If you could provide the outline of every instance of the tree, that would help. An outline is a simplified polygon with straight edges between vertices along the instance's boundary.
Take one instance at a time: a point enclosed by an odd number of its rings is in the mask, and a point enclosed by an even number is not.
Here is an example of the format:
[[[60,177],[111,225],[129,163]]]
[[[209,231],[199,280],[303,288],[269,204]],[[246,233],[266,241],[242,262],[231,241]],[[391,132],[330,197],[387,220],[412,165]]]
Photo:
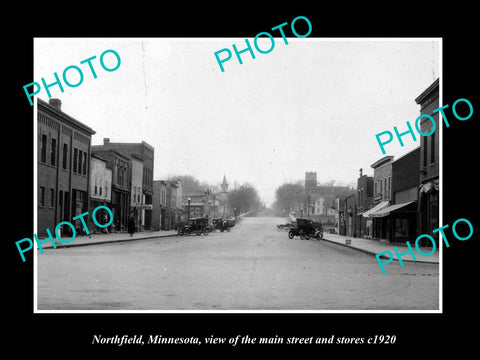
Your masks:
[[[298,181],[294,183],[285,183],[276,189],[275,196],[276,194],[275,206],[276,210],[281,213],[287,214],[293,210],[296,206],[301,207],[302,204],[305,203],[305,188],[302,181]]]
[[[260,198],[256,189],[250,184],[247,183],[242,185],[238,188],[230,191],[228,195],[229,206],[231,210],[236,209],[236,214],[244,213],[250,210],[255,210],[261,208],[262,204]]]

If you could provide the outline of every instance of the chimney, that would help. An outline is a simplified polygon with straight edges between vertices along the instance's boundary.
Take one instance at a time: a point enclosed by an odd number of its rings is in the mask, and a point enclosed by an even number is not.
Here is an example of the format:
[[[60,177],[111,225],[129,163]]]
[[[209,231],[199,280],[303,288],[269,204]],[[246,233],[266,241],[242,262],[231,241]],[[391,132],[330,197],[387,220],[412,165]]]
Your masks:
[[[361,167],[359,171],[360,173],[360,177],[362,177],[363,171],[363,170]]]
[[[110,142],[110,138],[104,138],[103,141],[104,145],[108,145]]]
[[[61,104],[62,104],[60,99],[54,98],[50,98],[49,101],[49,105],[50,105],[56,109],[60,111],[61,111]]]

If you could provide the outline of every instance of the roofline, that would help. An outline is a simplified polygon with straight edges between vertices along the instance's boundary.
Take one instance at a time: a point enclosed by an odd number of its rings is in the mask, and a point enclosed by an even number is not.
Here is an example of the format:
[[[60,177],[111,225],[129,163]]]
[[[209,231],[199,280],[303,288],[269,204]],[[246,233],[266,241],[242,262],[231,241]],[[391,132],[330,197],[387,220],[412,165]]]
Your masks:
[[[91,152],[93,155],[95,151],[104,152],[113,152],[115,155],[120,157],[127,161],[131,160],[128,157],[113,149],[102,149],[100,148],[104,146],[102,145],[92,145],[91,148]]]
[[[406,153],[402,155],[398,158],[396,160],[392,161],[392,165],[395,161],[396,162],[400,160],[406,156],[416,151],[420,151],[420,146],[417,147]]]
[[[415,101],[417,104],[421,104],[425,98],[429,96],[436,88],[439,88],[439,78],[437,78],[434,82],[423,91],[415,100]]]
[[[45,111],[52,113],[57,116],[61,117],[61,118],[72,126],[77,127],[93,136],[96,132],[91,128],[83,123],[60,110],[59,110],[52,106],[47,102],[37,97],[37,111],[41,108]]]
[[[375,168],[374,169],[381,165],[381,164],[389,162],[393,162],[393,160],[394,156],[388,155],[389,156],[385,156],[375,162],[371,165],[371,168]]]

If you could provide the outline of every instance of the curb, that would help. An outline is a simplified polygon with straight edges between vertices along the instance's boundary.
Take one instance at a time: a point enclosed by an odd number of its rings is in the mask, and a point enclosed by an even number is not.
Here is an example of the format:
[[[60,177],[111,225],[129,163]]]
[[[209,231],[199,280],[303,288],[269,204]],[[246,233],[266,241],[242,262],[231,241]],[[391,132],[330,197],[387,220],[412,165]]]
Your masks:
[[[349,248],[354,249],[361,252],[375,256],[378,254],[372,251],[360,248],[349,245],[344,244],[331,240],[330,240],[323,238],[322,240],[345,247]],[[402,262],[425,263],[423,264],[439,264],[439,262],[429,261],[418,261],[407,259],[402,259]],[[385,259],[389,259],[389,257],[384,256],[386,255],[381,255],[380,258]],[[394,260],[398,262],[400,261],[397,258],[393,257],[393,261]]]
[[[153,239],[160,238],[178,236],[177,234],[165,234],[167,235],[153,236],[147,236],[134,238],[120,239],[115,239],[98,242],[81,243],[63,244],[59,243],[58,245],[56,242],[56,248],[66,248],[73,247],[88,246],[106,244],[121,242],[133,241]],[[42,249],[45,250],[56,249],[52,246],[48,247]]]

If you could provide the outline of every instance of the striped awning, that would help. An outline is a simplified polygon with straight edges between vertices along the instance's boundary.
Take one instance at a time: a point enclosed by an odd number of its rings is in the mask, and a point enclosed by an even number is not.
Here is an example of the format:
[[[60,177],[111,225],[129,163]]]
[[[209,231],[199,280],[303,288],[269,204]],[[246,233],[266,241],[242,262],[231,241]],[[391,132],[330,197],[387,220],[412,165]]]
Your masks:
[[[391,212],[398,210],[407,206],[417,201],[411,201],[405,203],[395,204],[382,209],[370,215],[372,217],[384,217],[390,215]]]
[[[382,201],[374,207],[363,213],[363,217],[370,217],[371,215],[372,214],[378,211],[387,207],[390,203],[389,201]]]

